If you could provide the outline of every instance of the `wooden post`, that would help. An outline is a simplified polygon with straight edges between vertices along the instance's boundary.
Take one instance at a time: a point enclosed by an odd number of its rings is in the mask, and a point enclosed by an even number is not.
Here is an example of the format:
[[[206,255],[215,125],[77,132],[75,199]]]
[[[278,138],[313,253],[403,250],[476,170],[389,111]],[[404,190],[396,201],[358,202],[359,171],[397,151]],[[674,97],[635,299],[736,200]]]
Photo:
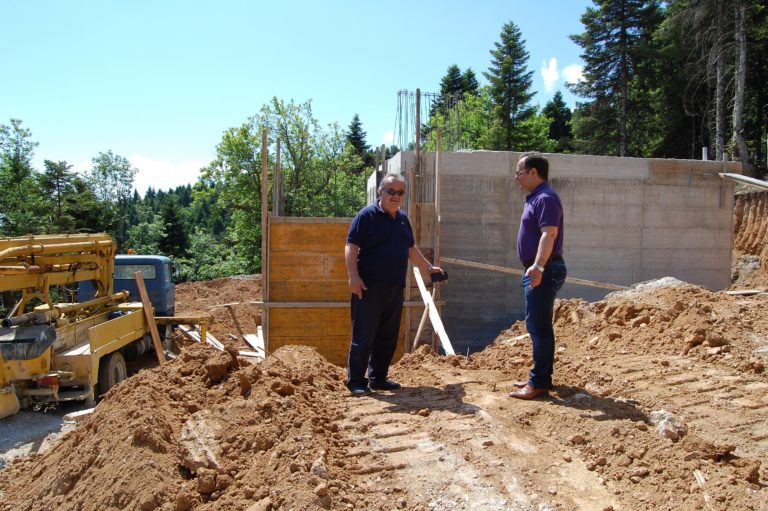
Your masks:
[[[280,139],[276,138],[276,148],[275,163],[273,175],[273,198],[272,211],[275,216],[284,216],[283,193],[283,187],[280,164],[281,149],[280,148]]]
[[[386,152],[386,148],[385,144],[381,144],[381,150],[382,172],[382,177],[387,175],[387,165]]]
[[[440,168],[441,158],[442,128],[437,128],[437,140],[435,157],[434,194],[435,202],[434,206],[435,222],[433,259],[433,263],[436,267],[440,265],[440,227],[441,223],[440,208],[441,191],[440,186]],[[439,283],[433,283],[433,298],[439,299]],[[434,349],[437,345],[436,332],[433,332],[432,344]]]
[[[414,179],[414,170],[411,166],[407,171],[407,214],[411,219],[415,219],[414,194],[414,188],[415,184]],[[410,308],[406,308],[405,315],[405,340],[406,340],[404,348],[407,353],[413,351],[413,346],[409,341],[411,330],[411,312]],[[410,272],[407,272],[406,278],[405,297],[405,301],[410,301],[411,295],[411,279]]]
[[[140,271],[134,273],[137,284],[138,291],[143,305],[143,312],[149,328],[151,336],[158,360],[160,366],[162,366],[166,361],[163,347],[159,335],[153,312],[153,308],[147,292],[143,277]]]
[[[261,183],[261,198],[262,202],[261,215],[261,230],[262,234],[261,245],[261,251],[262,297],[265,302],[269,302],[269,287],[268,282],[269,278],[268,265],[268,177],[267,129],[262,129],[262,149],[261,158],[262,162]],[[262,323],[263,327],[264,343],[268,347],[268,310],[264,310]]]
[[[420,90],[418,87],[416,90],[416,110],[415,114],[416,124],[415,152],[416,156],[416,173],[419,174],[421,170],[420,161],[420,122],[421,124],[420,115],[420,103],[421,99],[420,94]]]

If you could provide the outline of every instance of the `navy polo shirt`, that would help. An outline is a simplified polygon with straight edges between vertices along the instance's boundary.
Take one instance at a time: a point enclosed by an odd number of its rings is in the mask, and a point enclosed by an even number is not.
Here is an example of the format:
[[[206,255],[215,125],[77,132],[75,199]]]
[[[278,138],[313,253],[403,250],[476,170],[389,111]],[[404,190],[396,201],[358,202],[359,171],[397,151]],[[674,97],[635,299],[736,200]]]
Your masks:
[[[360,210],[351,223],[346,241],[360,247],[358,258],[358,268],[359,274],[366,286],[377,283],[405,286],[408,262],[409,249],[415,244],[411,226],[406,214],[397,209],[395,217],[384,211],[377,202]]]
[[[527,196],[521,219],[517,245],[519,261],[524,262],[535,258],[542,232],[541,227],[552,226],[558,227],[558,235],[553,244],[552,255],[562,255],[564,242],[563,217],[563,210],[561,201],[557,193],[549,185],[547,181],[539,185]]]

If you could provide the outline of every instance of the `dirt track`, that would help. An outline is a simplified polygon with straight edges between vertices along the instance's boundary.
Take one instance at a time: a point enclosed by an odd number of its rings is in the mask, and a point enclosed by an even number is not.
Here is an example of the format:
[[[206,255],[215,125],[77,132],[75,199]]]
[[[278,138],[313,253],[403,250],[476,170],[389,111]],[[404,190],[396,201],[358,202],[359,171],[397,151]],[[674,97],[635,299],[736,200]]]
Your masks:
[[[556,307],[557,352],[555,389],[547,399],[524,403],[507,398],[513,381],[525,376],[530,363],[530,346],[521,323],[509,326],[485,351],[470,356],[438,357],[423,350],[409,355],[394,366],[391,374],[406,386],[402,391],[354,399],[343,388],[343,372],[306,347],[284,347],[260,365],[197,344],[184,345],[180,356],[166,367],[143,371],[112,391],[88,419],[53,449],[13,463],[0,474],[0,510],[206,509],[265,510],[273,509],[446,510],[586,509],[591,510],[768,509],[768,373],[768,295],[732,296],[666,278],[644,284],[594,303],[563,299]],[[766,215],[755,215],[765,198],[758,195],[736,208],[734,247],[735,287],[766,287]],[[208,305],[256,299],[261,295],[258,277],[181,285],[177,294],[181,313],[206,311]],[[225,307],[214,311],[213,333],[227,344],[238,329]],[[254,332],[258,314],[245,304],[232,309],[244,331]]]

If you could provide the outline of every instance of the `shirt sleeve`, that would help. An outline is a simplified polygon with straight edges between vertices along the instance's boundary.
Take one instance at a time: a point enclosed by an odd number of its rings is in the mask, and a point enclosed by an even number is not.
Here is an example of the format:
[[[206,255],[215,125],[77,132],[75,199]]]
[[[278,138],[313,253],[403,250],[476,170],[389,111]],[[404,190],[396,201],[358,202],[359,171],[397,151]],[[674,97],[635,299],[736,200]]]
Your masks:
[[[554,197],[547,195],[542,195],[537,201],[536,210],[538,225],[541,228],[547,226],[559,226],[562,214],[562,210],[559,201]]]
[[[405,216],[405,225],[407,229],[408,237],[408,247],[410,248],[414,246],[415,244],[414,236],[410,222],[407,216]]]
[[[361,210],[353,219],[347,234],[346,242],[362,247],[368,231],[369,220],[369,216],[364,214]]]

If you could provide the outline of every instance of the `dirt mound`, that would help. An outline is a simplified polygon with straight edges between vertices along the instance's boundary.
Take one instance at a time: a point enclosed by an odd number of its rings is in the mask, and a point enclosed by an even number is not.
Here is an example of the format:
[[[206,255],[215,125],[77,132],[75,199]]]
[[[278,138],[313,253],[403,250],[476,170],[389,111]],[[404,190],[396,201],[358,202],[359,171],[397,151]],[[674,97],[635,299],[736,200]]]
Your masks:
[[[751,288],[768,289],[768,192],[763,191],[741,194],[736,196],[733,227],[733,269],[732,274],[733,288]]]
[[[242,332],[246,334],[255,334],[261,322],[262,309],[248,302],[262,301],[262,286],[261,275],[252,275],[218,279],[208,281],[181,283],[176,288],[176,316],[210,316],[209,331],[219,340],[224,343],[232,341]]]
[[[313,502],[320,501],[330,485],[341,492],[344,482],[328,477],[325,466],[334,462],[344,442],[334,422],[342,415],[336,400],[343,389],[341,369],[329,364],[309,347],[285,347],[262,364],[252,365],[227,353],[212,353],[209,347],[191,344],[173,361],[160,368],[144,371],[113,390],[77,430],[67,435],[54,451],[15,462],[0,474],[1,509],[13,510],[202,509],[243,509],[260,501],[265,506],[305,509]]]

